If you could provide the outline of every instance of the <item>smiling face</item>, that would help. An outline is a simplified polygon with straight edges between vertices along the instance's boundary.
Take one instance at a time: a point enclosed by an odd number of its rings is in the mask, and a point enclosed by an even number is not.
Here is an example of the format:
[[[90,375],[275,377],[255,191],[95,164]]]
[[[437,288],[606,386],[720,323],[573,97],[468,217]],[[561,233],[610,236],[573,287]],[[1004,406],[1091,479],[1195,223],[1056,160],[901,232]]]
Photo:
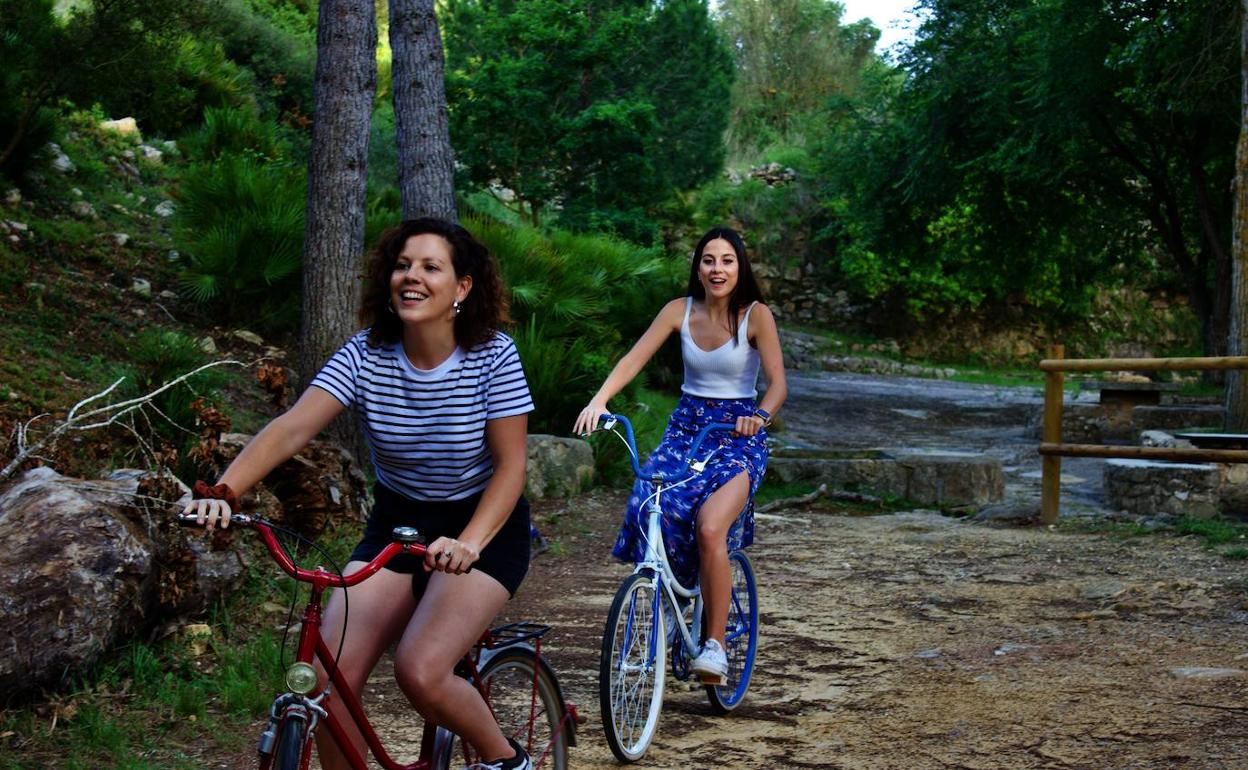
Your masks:
[[[454,321],[454,301],[463,301],[471,288],[471,277],[456,278],[452,259],[452,246],[440,234],[424,233],[408,238],[395,263],[390,279],[390,302],[395,312],[405,324],[423,323],[431,320]]]
[[[726,239],[716,238],[706,244],[698,260],[698,278],[704,289],[707,299],[726,299],[730,297],[737,286],[739,271],[739,262],[737,254],[732,245]]]

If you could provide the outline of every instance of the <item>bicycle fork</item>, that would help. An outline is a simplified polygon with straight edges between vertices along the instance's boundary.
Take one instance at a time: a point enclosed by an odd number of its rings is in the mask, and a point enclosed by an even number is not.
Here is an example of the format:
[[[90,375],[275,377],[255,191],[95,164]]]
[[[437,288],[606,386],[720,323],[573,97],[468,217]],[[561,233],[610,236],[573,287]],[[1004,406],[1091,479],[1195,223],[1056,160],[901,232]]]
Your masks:
[[[266,727],[262,732],[257,746],[260,770],[269,770],[273,760],[273,753],[283,724],[290,719],[300,719],[307,725],[304,735],[304,741],[310,741],[320,720],[328,715],[319,702],[327,693],[324,691],[315,698],[288,692],[278,696],[272,703]]]

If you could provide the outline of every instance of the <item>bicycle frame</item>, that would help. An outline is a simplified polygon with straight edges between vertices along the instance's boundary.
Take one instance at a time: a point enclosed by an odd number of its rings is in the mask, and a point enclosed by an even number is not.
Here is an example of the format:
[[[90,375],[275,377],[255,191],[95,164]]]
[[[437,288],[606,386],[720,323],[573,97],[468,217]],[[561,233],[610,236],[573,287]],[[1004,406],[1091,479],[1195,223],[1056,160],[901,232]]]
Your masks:
[[[323,686],[303,694],[291,691],[278,695],[271,706],[268,724],[259,741],[260,770],[269,770],[274,760],[272,751],[284,719],[297,715],[307,720],[305,739],[310,741],[317,727],[323,725],[351,767],[366,770],[366,759],[354,745],[343,721],[325,706],[336,693],[352,723],[362,736],[369,752],[385,770],[431,770],[443,742],[449,743],[449,732],[428,720],[424,723],[419,760],[404,765],[391,758],[365,714],[359,698],[347,682],[321,632],[323,594],[328,587],[353,587],[380,571],[391,559],[403,552],[423,557],[426,545],[415,541],[416,530],[404,533],[405,541],[389,543],[372,561],[348,575],[337,575],[320,566],[312,570],[300,569],[277,540],[271,525],[261,519],[240,514],[231,519],[232,523],[255,530],[281,569],[292,578],[311,585],[310,595],[303,612],[295,662],[310,665],[319,662],[327,677]],[[486,630],[461,661],[457,671],[480,691],[493,712],[488,689],[480,673],[494,656],[519,645],[533,653],[535,665],[525,750],[532,754],[541,652],[541,637],[549,627],[524,621]],[[563,708],[558,729],[538,761],[548,753],[563,729],[568,728],[568,746],[575,746],[575,725],[581,722],[574,704],[562,702]],[[197,525],[196,516],[178,515],[179,524]],[[302,767],[306,770],[310,760],[310,751],[303,751]]]
[[[646,550],[643,559],[635,565],[634,572],[651,569],[661,589],[655,591],[655,605],[652,609],[656,614],[662,611],[662,600],[667,599],[680,632],[686,658],[692,658],[695,650],[700,649],[701,627],[696,621],[702,614],[702,601],[700,587],[689,588],[683,585],[675,578],[666,553],[660,522],[662,514],[661,499],[664,487],[680,483],[703,471],[709,459],[695,460],[698,450],[711,432],[718,430],[735,430],[735,425],[728,423],[713,423],[706,426],[698,433],[690,447],[687,460],[691,475],[683,478],[644,473],[640,466],[632,424],[624,415],[610,414],[602,417],[604,430],[612,430],[617,422],[624,427],[625,433],[623,439],[628,447],[636,478],[655,483],[655,493],[647,505]],[[694,622],[692,630],[685,624],[676,596],[694,601]]]

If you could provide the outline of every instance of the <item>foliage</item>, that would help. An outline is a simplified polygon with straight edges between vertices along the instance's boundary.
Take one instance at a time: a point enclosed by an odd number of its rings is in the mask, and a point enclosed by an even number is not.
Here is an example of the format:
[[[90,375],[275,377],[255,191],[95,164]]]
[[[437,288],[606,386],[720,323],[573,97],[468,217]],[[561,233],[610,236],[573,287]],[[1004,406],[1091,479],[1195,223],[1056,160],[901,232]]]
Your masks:
[[[581,409],[622,354],[640,336],[664,302],[677,295],[685,267],[682,261],[665,260],[655,249],[644,249],[612,237],[580,235],[557,231],[546,234],[532,227],[505,225],[478,215],[469,217],[465,223],[498,260],[511,295],[515,337],[538,411],[529,422],[532,431],[566,434]]]
[[[312,114],[315,44],[316,4],[281,0],[219,0],[209,21],[209,28],[229,60],[248,71],[254,79],[254,90],[266,115],[283,114],[289,120],[297,123]]]
[[[290,330],[298,323],[306,173],[284,161],[262,162],[252,157],[226,152],[213,162],[189,168],[182,179],[182,201],[178,209],[178,244],[184,261],[180,281],[191,299],[211,308],[213,314],[228,321],[246,321],[263,330]]]
[[[1236,131],[1237,38],[1230,23],[1238,8],[1229,0],[1208,0],[1180,5],[1124,2],[1089,4],[1071,0],[976,2],[929,1],[917,42],[902,60],[906,81],[884,74],[866,82],[870,89],[845,105],[842,128],[829,134],[817,149],[827,189],[820,195],[833,220],[825,232],[840,272],[862,293],[889,301],[917,317],[1018,296],[1051,314],[1070,315],[1083,311],[1094,287],[1119,263],[1131,272],[1161,264],[1182,274],[1194,308],[1209,328],[1217,325],[1218,305],[1212,285],[1229,242],[1231,165]]]
[[[6,19],[5,28],[0,31],[0,173],[17,181],[33,163],[35,154],[53,135],[55,128],[54,112],[50,109],[23,99],[23,92],[31,72],[38,64],[42,51],[53,44],[56,34],[49,0],[0,0],[0,15]]]
[[[804,143],[810,132],[822,133],[822,114],[828,101],[835,96],[848,97],[856,93],[859,74],[870,58],[879,33],[865,21],[842,26],[843,5],[829,0],[724,0],[720,4],[719,26],[736,58],[736,77],[732,92],[732,114],[728,142],[735,156],[750,155],[776,143]]]
[[[289,148],[275,123],[260,118],[252,108],[209,107],[203,111],[203,121],[198,128],[183,136],[179,145],[186,158],[197,161],[214,161],[226,154],[251,157],[259,162],[276,160],[288,155]]]
[[[589,5],[573,0],[449,0],[442,19],[447,49],[447,85],[452,139],[467,182],[480,188],[511,191],[513,207],[537,225],[549,209],[560,210],[559,224],[573,230],[607,229],[649,243],[656,234],[647,214],[673,189],[692,187],[717,171],[723,155],[719,138],[724,126],[730,63],[727,52],[713,34],[704,0],[680,0],[654,5],[617,1]]]

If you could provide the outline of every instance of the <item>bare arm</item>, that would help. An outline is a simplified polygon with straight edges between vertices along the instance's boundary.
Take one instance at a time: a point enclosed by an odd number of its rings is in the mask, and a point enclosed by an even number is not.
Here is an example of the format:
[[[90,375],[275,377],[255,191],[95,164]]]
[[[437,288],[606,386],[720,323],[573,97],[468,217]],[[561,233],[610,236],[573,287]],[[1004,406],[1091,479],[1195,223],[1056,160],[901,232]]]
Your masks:
[[[766,305],[759,303],[750,314],[748,336],[754,343],[759,352],[762,368],[768,383],[768,389],[758,408],[774,416],[787,398],[787,386],[779,337],[774,315]],[[737,433],[749,436],[756,435],[766,422],[761,417],[754,416],[737,418]]]
[[[514,509],[524,487],[527,458],[527,414],[490,420],[486,421],[486,439],[493,462],[494,472],[481,497],[474,514],[458,538],[440,538],[429,545],[425,558],[426,571],[436,569],[455,574],[463,573],[480,558],[480,553],[504,525]]]
[[[225,483],[240,497],[276,467],[298,452],[346,408],[340,402],[320,387],[309,387],[289,410],[266,425],[244,448],[228,467],[217,483]],[[197,512],[201,524],[212,530],[219,518],[222,528],[228,527],[231,511],[228,504],[221,500],[194,500],[183,513]]]
[[[596,428],[601,415],[608,413],[607,403],[634,379],[672,333],[679,331],[683,317],[686,300],[676,299],[666,304],[653,321],[647,330],[633,347],[615,366],[595,395],[578,417],[572,433],[582,435],[590,433]]]

